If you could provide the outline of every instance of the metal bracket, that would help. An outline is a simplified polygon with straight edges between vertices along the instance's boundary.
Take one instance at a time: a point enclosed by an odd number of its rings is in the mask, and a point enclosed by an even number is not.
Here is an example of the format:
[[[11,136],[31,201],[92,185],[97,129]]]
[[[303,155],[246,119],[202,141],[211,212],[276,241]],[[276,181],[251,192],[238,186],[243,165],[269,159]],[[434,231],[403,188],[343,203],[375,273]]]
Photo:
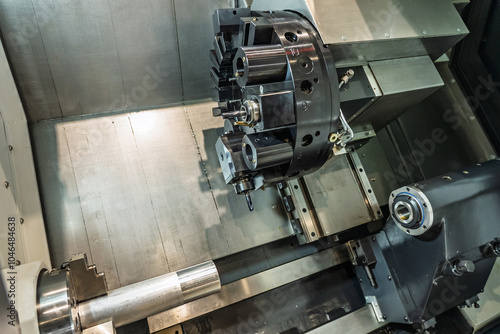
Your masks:
[[[374,296],[365,296],[366,303],[371,305],[372,308],[375,314],[376,318],[378,322],[384,322],[385,320],[376,297]]]
[[[88,265],[87,257],[85,253],[78,253],[80,254],[73,255],[67,265],[69,269],[71,279],[73,284],[75,297],[78,302],[84,301],[93,298],[107,294],[107,287],[104,273],[100,272],[97,272],[95,265]]]
[[[354,136],[352,140],[349,144],[361,141],[367,141],[371,138],[376,137],[376,133],[372,126],[368,124],[361,127],[360,126],[356,127],[357,126],[353,126]]]
[[[317,221],[313,213],[313,209],[307,199],[305,189],[303,189],[303,186],[299,179],[295,179],[287,182],[294,201],[295,208],[295,212],[298,216],[300,222],[302,226],[303,234],[308,243],[319,239],[323,235],[318,227]]]
[[[168,328],[156,333],[157,334],[178,334],[183,333],[183,330],[181,325],[180,324],[172,327]]]
[[[353,137],[347,144],[347,148],[342,146],[334,145],[333,152],[333,157],[340,156],[349,152],[351,148],[358,148],[362,146],[368,142],[371,138],[376,137],[376,133],[371,125],[367,124],[360,127],[353,127]]]
[[[362,164],[358,154],[355,150],[351,150],[347,155],[354,171],[357,179],[362,190],[363,196],[365,197],[368,208],[374,220],[382,218],[383,216],[377,199],[370,184],[370,182]]]
[[[292,227],[297,237],[300,244],[309,243],[315,241],[324,236],[318,223],[314,213],[314,209],[310,204],[307,198],[306,191],[300,178],[286,182],[278,184],[278,189],[279,191]]]
[[[108,321],[108,322],[98,325],[95,326],[84,330],[82,334],[116,334],[115,326],[114,325],[112,321]]]
[[[352,256],[351,262],[352,260],[353,265],[357,265],[362,266],[372,287],[377,287],[377,283],[371,267],[378,262],[377,261],[373,249],[370,244],[370,236],[356,241],[352,241],[348,243],[348,247]]]

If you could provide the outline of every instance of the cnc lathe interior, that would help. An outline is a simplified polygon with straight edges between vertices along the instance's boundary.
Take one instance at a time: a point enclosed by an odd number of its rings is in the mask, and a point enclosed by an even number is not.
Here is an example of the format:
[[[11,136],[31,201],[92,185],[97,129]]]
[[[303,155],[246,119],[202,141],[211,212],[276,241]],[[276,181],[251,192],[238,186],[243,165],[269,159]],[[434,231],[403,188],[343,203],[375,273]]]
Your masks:
[[[497,153],[500,148],[500,47],[500,1],[418,0],[354,0],[152,1],[93,2],[59,1],[43,4],[28,0],[0,0],[0,174],[1,334],[148,333],[492,333],[500,325],[500,164]]]

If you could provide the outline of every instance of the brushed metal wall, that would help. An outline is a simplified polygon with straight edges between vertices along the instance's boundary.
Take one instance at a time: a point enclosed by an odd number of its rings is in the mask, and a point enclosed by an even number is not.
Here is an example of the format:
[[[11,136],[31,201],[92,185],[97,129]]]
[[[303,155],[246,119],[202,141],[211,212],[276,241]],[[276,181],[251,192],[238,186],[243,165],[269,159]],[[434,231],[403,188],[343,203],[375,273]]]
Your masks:
[[[105,0],[0,0],[0,28],[18,87],[28,118],[32,122],[48,119],[114,111],[143,109],[183,101],[210,97],[209,54],[213,38],[212,13],[217,8],[233,7],[232,0]]]
[[[86,252],[89,260],[105,273],[109,289],[113,289],[187,267],[211,259],[219,258],[290,236],[292,231],[276,190],[271,188],[254,197],[255,211],[249,212],[245,200],[226,185],[220,171],[215,143],[222,130],[222,121],[208,113],[216,104],[211,102],[128,113],[119,113],[40,122],[31,125],[33,142],[53,266],[58,266],[77,252]]]

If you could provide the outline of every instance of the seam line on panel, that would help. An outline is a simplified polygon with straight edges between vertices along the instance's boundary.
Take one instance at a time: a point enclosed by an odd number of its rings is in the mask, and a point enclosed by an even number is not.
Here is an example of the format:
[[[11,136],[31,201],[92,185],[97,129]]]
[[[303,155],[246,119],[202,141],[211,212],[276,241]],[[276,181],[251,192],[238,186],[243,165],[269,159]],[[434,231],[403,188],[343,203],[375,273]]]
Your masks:
[[[143,160],[140,153],[136,138],[134,129],[131,120],[130,113],[127,117],[134,141],[135,147],[137,149],[137,153],[139,157],[139,161],[141,166],[141,170],[148,193],[149,200],[155,219],[156,224],[161,242],[165,260],[167,267],[168,272],[171,272],[171,269],[168,258],[164,240],[163,239],[156,210],[152,200],[149,186],[146,175],[144,169]],[[115,130],[116,132],[116,125]]]
[[[104,218],[104,222],[106,226],[106,230],[108,235],[108,238],[112,254],[114,267],[114,270],[116,274],[118,283],[118,287],[122,287],[120,276],[117,263],[114,249],[113,244],[110,233],[109,228],[108,220],[106,215],[106,211],[104,209],[102,198],[101,194],[99,193],[100,202]]]
[[[425,177],[421,164],[417,163],[417,160],[414,153],[415,151],[412,147],[412,143],[408,137],[407,133],[404,130],[404,125],[400,118],[398,118],[397,121],[398,126],[400,129],[404,139],[410,151],[410,154],[413,159],[415,163],[416,164],[414,164],[420,173],[420,177],[421,176],[423,180]]]
[[[127,93],[126,92],[123,75],[122,64],[121,58],[119,52],[117,43],[116,32],[113,17],[111,13],[111,5],[109,0],[107,2],[108,4],[109,14],[112,27],[113,31],[114,41],[116,52],[118,60],[118,64],[119,68],[123,91],[123,96],[125,96],[124,102],[125,106],[125,110],[129,110],[130,106],[128,105],[128,101],[126,97]],[[115,111],[113,110],[108,110],[111,111]]]
[[[203,167],[203,171],[208,185],[210,190],[211,195],[218,215],[220,224],[223,232],[224,228],[221,216],[217,203],[213,189],[209,177],[206,165],[201,153],[200,147],[195,133],[193,128],[192,123],[187,111],[187,107],[183,106],[186,118],[192,134],[193,138],[195,142],[197,152],[201,163]],[[226,235],[224,232],[224,237],[227,246],[229,251],[232,252]]]
[[[48,56],[42,31],[40,28],[40,24],[38,18],[37,12],[33,3],[33,1],[31,1],[33,12],[36,19],[37,26],[40,37],[47,61],[47,63],[50,74],[51,81],[56,95],[57,103],[59,107],[60,115],[61,119],[65,118],[64,117],[63,111],[60,98],[57,87],[54,80],[54,74],[53,76],[52,66],[49,60],[49,56]],[[50,107],[46,97],[46,101],[49,112],[50,114]],[[50,120],[53,117],[49,117]],[[36,120],[39,121],[41,120]]]
[[[172,2],[173,10],[174,24],[175,28],[176,40],[178,55],[180,70],[180,77],[181,91],[182,97],[181,101],[184,101],[185,97],[184,84],[183,76],[184,76],[182,69],[182,64],[180,48],[179,41],[179,35],[177,21],[177,16],[176,11],[175,0],[171,0]]]
[[[89,239],[89,235],[87,229],[85,217],[83,213],[82,203],[81,199],[80,190],[76,181],[76,177],[75,170],[68,140],[66,130],[66,128],[63,123],[64,134],[64,138],[66,146],[67,146],[69,158],[71,165],[72,171],[72,175],[74,179],[75,183],[75,187],[78,195],[78,199],[80,207],[80,212],[85,232],[88,246],[89,253],[92,260],[91,262],[95,264],[95,260],[92,253],[91,244]],[[81,250],[77,250],[78,253]]]

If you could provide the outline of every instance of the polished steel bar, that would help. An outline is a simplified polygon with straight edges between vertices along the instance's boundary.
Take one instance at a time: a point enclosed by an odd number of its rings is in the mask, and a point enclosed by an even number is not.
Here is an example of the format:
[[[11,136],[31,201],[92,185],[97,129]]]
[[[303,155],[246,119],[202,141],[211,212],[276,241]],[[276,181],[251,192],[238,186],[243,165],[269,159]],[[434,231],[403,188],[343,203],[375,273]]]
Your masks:
[[[338,247],[325,250],[296,260],[225,285],[222,288],[218,293],[209,296],[168,310],[164,312],[148,317],[148,323],[151,334],[161,330],[189,320],[216,310],[252,297],[265,292],[301,279],[342,263],[349,261],[349,255],[344,245]]]
[[[201,264],[184,269],[177,272],[178,279],[180,284],[183,295],[183,302],[186,303],[211,294],[220,291],[221,287],[220,281],[217,269],[212,261],[208,261]]]
[[[97,298],[81,303],[78,307],[81,325],[83,329],[91,327],[110,320],[118,327],[143,319],[151,315],[158,313],[219,291],[221,287],[217,269],[212,261],[207,262],[184,269],[178,272],[169,273],[161,276],[113,290],[105,296]]]

